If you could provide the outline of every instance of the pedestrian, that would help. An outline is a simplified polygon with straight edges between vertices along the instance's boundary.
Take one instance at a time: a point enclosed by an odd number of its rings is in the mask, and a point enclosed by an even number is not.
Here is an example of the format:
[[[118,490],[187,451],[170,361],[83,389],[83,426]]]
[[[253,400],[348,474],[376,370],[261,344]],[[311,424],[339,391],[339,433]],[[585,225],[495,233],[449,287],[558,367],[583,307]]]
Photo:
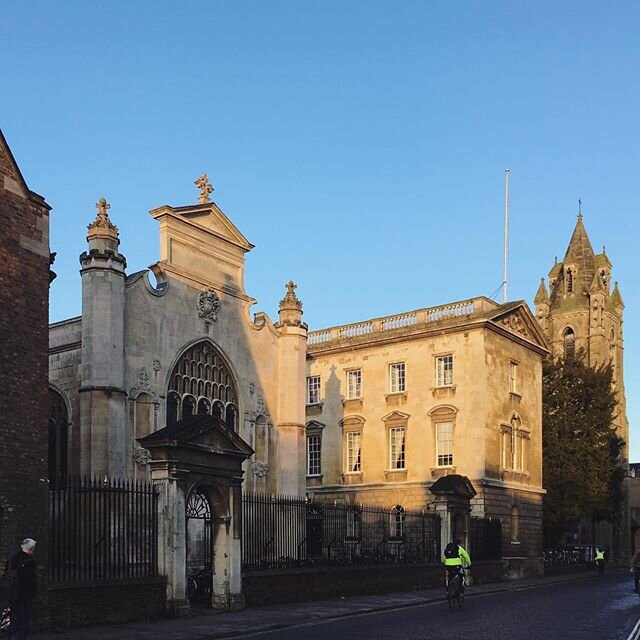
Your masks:
[[[15,590],[11,604],[12,620],[10,625],[5,632],[8,637],[18,640],[26,640],[32,607],[32,603],[37,591],[36,565],[33,556],[36,546],[36,541],[27,537],[21,544],[21,550],[8,561],[4,571],[15,570],[16,581]]]

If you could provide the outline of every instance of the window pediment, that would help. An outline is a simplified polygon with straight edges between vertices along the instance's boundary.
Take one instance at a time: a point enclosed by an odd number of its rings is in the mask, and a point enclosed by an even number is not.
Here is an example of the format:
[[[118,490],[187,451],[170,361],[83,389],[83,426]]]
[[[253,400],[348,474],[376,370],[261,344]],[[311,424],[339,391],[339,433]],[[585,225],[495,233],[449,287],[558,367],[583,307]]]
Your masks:
[[[410,417],[410,415],[400,411],[394,411],[381,418],[385,422],[390,422],[394,421],[399,422],[406,422]]]
[[[350,415],[344,417],[339,423],[342,428],[352,428],[356,427],[359,428],[363,427],[366,421],[365,418],[359,415]]]
[[[427,412],[428,416],[437,418],[446,416],[455,415],[458,413],[458,409],[454,405],[450,405],[439,405],[433,408]]]

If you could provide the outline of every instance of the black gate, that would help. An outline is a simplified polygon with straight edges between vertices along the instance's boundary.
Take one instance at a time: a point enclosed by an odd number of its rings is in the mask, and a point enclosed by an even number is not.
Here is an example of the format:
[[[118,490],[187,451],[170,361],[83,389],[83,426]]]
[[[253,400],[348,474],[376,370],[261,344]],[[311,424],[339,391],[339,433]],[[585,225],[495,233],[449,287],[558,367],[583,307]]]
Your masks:
[[[321,506],[316,504],[308,504],[306,511],[306,548],[308,557],[317,557],[322,556],[323,540],[323,511]]]
[[[191,493],[187,502],[186,509],[187,566],[187,594],[191,602],[210,603],[212,587],[212,531],[211,508],[208,498],[201,491],[197,490]]]

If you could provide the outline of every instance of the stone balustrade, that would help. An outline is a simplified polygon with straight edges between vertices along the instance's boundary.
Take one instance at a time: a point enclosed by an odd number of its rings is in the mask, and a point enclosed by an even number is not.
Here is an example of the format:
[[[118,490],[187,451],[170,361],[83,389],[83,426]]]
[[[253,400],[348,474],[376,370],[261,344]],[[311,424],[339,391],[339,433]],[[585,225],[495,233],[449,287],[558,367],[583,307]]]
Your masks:
[[[470,317],[476,314],[483,313],[499,305],[486,298],[475,298],[440,306],[421,309],[398,315],[389,316],[368,321],[308,332],[308,342],[309,346],[318,345],[326,345],[330,343],[403,329],[417,328],[421,325],[454,321],[462,317]]]

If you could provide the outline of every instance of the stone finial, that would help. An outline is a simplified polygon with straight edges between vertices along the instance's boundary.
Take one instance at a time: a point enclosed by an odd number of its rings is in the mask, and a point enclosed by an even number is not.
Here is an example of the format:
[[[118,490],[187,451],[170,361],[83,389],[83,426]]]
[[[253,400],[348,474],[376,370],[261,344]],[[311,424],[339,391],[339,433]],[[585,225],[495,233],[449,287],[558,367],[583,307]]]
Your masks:
[[[115,230],[116,235],[118,233],[118,229],[116,225],[113,224],[109,218],[107,211],[110,209],[111,205],[107,203],[106,198],[101,197],[96,205],[95,205],[98,210],[97,216],[93,223],[89,224],[87,229],[97,228],[109,230]]]
[[[88,234],[87,238],[92,248],[109,248],[114,249],[119,245],[118,231],[118,227],[111,222],[107,213],[110,207],[105,198],[101,197],[95,205],[98,211],[95,219],[88,227]]]
[[[301,325],[302,309],[302,303],[297,296],[295,292],[297,286],[291,279],[286,285],[287,292],[279,304],[279,308],[280,322],[289,325]]]
[[[302,309],[302,303],[298,298],[295,292],[297,286],[291,279],[286,285],[287,292],[284,297],[280,302],[280,310],[284,307],[288,308],[292,308]]]
[[[201,204],[205,204],[210,202],[210,194],[214,191],[214,187],[209,183],[208,178],[206,173],[200,176],[194,183],[200,190],[200,195],[197,201]]]

